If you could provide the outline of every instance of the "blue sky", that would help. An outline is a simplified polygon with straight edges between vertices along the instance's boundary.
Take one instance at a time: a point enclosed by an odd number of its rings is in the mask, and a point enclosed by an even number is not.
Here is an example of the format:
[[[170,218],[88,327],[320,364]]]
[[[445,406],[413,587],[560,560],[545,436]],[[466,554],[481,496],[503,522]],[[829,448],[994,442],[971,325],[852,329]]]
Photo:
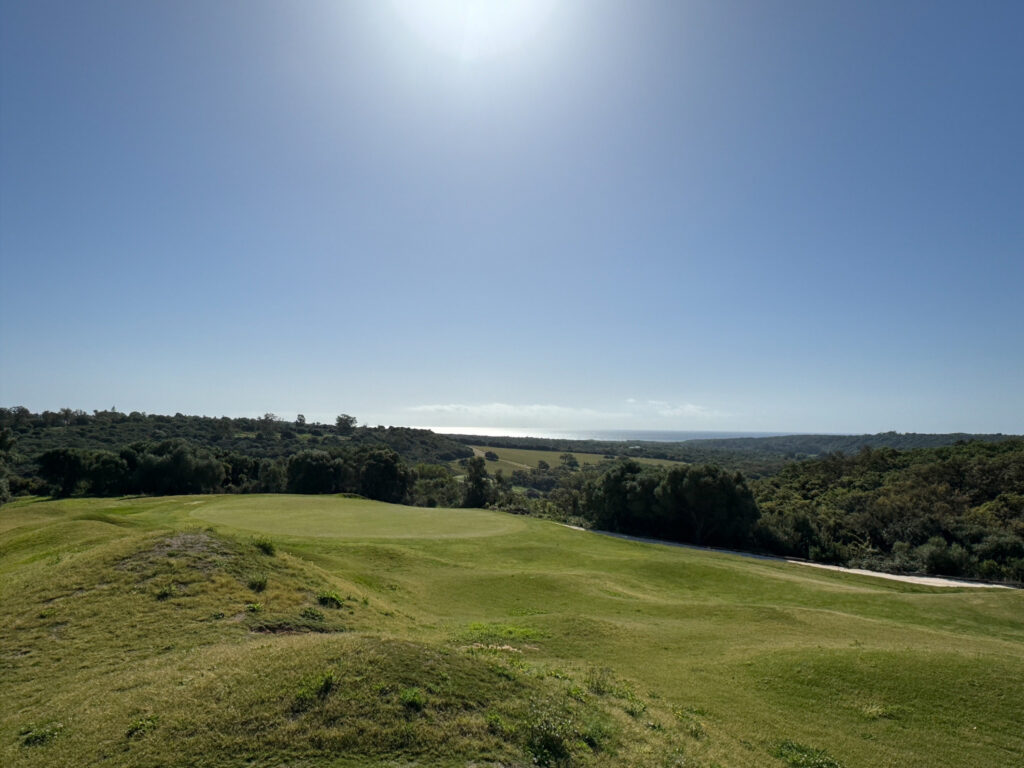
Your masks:
[[[1017,2],[629,2],[530,0],[524,5],[448,0],[427,7],[395,2],[61,2],[0,2],[0,405],[243,415],[270,412],[327,419],[346,411],[369,423],[608,429],[1024,432],[1024,4]]]

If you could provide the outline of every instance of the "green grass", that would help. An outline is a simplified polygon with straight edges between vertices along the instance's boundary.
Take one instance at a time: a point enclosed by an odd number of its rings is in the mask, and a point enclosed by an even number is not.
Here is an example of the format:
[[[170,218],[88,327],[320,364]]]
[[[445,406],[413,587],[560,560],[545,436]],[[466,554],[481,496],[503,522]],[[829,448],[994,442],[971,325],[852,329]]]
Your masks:
[[[561,465],[560,455],[564,452],[539,450],[505,448],[485,446],[471,446],[475,456],[484,457],[485,452],[492,451],[498,455],[498,461],[486,461],[487,470],[493,475],[500,468],[506,476],[510,476],[513,471],[536,468],[539,461],[545,461],[553,468]],[[597,464],[608,460],[603,454],[572,452],[581,466]],[[680,463],[667,460],[644,458],[637,458],[636,461],[643,464],[659,465]]]
[[[0,710],[0,765],[300,765],[310,766],[432,765],[757,766],[1017,766],[1024,762],[1024,591],[933,588],[715,553],[634,543],[576,531],[553,523],[480,510],[421,510],[338,497],[208,496],[157,499],[21,501],[0,508],[0,668],[5,687]]]

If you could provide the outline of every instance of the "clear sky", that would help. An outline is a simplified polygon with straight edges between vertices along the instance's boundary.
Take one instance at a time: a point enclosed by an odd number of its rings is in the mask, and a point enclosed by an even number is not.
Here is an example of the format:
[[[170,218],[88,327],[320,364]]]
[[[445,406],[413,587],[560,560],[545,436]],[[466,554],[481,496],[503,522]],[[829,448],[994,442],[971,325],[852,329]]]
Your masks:
[[[327,420],[344,411],[372,424],[857,432],[916,431],[1024,432],[1024,2],[578,0],[347,2],[0,0],[0,406],[244,415],[272,412]]]

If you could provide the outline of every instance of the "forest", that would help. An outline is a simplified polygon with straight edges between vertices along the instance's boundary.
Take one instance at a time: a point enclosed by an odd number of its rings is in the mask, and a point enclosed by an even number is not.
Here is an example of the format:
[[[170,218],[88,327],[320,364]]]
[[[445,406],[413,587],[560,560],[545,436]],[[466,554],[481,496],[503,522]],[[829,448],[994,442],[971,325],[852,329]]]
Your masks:
[[[811,458],[783,460],[776,471],[749,477],[738,469],[735,449],[718,454],[733,461],[712,461],[702,447],[699,461],[659,465],[636,462],[633,444],[601,444],[606,460],[582,467],[571,454],[552,451],[552,460],[533,469],[488,473],[486,459],[473,456],[469,445],[425,430],[358,426],[354,418],[342,413],[333,425],[281,420],[269,413],[259,420],[71,411],[33,414],[22,408],[0,408],[0,503],[17,495],[98,496],[253,493],[353,494],[376,500],[430,507],[483,507],[571,522],[598,529],[708,546],[728,547],[900,573],[926,573],[1024,584],[1024,440],[1017,438],[968,440],[907,450],[871,446],[891,441],[943,443],[949,436],[882,434],[853,452],[833,451]],[[788,438],[779,446],[813,448],[818,436]],[[664,447],[666,454],[687,453],[686,443]],[[500,454],[501,438],[488,438]]]

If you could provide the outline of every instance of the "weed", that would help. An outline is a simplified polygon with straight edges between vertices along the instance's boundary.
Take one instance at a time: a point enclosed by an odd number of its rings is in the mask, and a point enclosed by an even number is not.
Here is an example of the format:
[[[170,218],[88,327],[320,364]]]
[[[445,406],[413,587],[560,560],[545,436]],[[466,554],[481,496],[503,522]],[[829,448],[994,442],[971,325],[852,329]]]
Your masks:
[[[612,672],[609,668],[592,668],[588,671],[585,682],[588,690],[595,695],[603,696],[615,692],[614,678]]]
[[[862,716],[869,720],[888,719],[896,719],[898,712],[897,708],[884,705],[877,703],[872,703],[861,708],[861,712]]]
[[[627,703],[624,708],[627,714],[634,718],[638,718],[647,711],[647,704],[634,693],[630,690],[626,696]]]
[[[399,695],[399,701],[407,710],[420,711],[424,709],[427,701],[425,693],[419,687],[410,687],[402,690]]]
[[[674,716],[682,723],[690,737],[699,740],[703,739],[706,735],[706,731],[703,724],[696,716],[698,714],[706,714],[704,710],[693,708],[680,709],[678,708],[673,711]]]
[[[245,610],[250,613],[260,613],[263,609],[263,604],[258,602],[245,604]]]
[[[581,702],[584,702],[586,698],[586,691],[581,687],[577,685],[574,685],[569,688],[568,693],[569,697]]]
[[[772,755],[785,761],[790,768],[842,768],[841,764],[833,758],[824,750],[819,750],[787,740],[778,744]]]
[[[325,619],[325,614],[321,611],[312,607],[306,607],[301,611],[300,616],[304,619],[316,622],[323,622]]]
[[[537,766],[567,766],[571,759],[570,745],[575,734],[571,718],[557,713],[534,702],[525,724],[525,749]]]
[[[508,741],[515,733],[515,726],[508,723],[497,713],[488,713],[485,719],[490,732]]]
[[[225,613],[221,611],[217,611],[212,614],[211,618],[214,620],[221,620],[225,618]]]
[[[23,728],[19,733],[21,740],[23,746],[40,746],[45,745],[53,741],[63,728],[63,724],[59,723],[51,723]]]
[[[276,547],[272,540],[266,537],[255,537],[252,541],[253,544],[259,551],[268,556],[274,556],[276,553]]]
[[[155,596],[158,601],[162,601],[167,599],[171,597],[173,593],[173,589],[169,586],[163,586],[155,592]]]
[[[593,717],[585,722],[579,734],[580,738],[592,751],[597,752],[605,750],[612,739],[613,732],[607,723],[597,717]]]
[[[330,591],[326,590],[318,593],[316,597],[319,604],[326,607],[335,608],[342,608],[345,600],[335,591]]]
[[[333,669],[317,676],[305,679],[292,705],[293,712],[297,713],[306,711],[318,702],[326,699],[338,683],[337,677]]]
[[[126,738],[130,739],[142,736],[156,728],[158,723],[158,717],[153,714],[138,718],[131,722],[125,733]]]
[[[257,593],[262,592],[266,589],[267,583],[267,574],[259,574],[249,578],[247,584],[248,588]]]
[[[469,624],[459,637],[464,641],[488,644],[496,644],[531,641],[539,639],[544,636],[538,629],[509,624],[476,622]]]

